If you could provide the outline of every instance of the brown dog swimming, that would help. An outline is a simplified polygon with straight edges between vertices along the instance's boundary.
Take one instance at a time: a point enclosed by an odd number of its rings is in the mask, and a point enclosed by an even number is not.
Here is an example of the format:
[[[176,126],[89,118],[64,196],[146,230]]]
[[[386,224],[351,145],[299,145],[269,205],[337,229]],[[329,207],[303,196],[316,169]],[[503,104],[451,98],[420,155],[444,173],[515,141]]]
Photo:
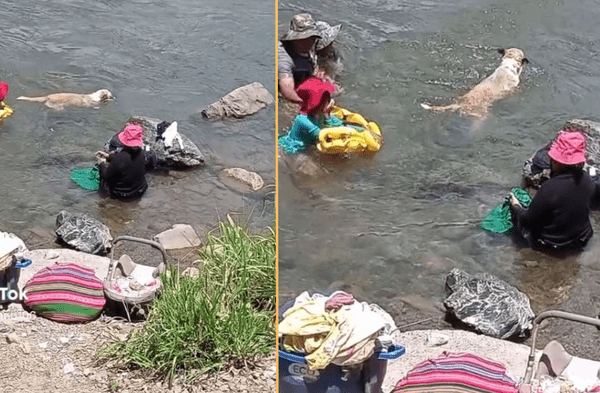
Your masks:
[[[113,99],[114,97],[110,91],[106,89],[102,89],[90,94],[64,93],[58,93],[37,97],[27,97],[23,96],[17,97],[17,100],[23,100],[35,102],[40,102],[53,109],[60,110],[67,106],[90,107],[97,107],[102,103]]]
[[[421,106],[426,109],[436,112],[449,111],[458,111],[462,114],[478,118],[482,118],[486,116],[490,107],[494,102],[503,98],[513,92],[520,82],[520,75],[524,66],[528,61],[525,57],[522,50],[515,48],[497,50],[503,55],[501,65],[489,76],[464,95],[459,98],[456,103],[445,106],[433,106],[422,103]]]

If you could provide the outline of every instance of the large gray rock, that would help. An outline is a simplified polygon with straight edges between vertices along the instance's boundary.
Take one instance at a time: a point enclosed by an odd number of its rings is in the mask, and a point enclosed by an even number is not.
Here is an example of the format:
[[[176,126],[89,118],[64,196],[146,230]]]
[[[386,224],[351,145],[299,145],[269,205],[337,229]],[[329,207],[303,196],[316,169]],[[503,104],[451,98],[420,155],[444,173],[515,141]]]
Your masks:
[[[459,320],[484,334],[492,337],[505,339],[511,337],[525,337],[532,328],[534,315],[527,296],[511,285],[487,273],[471,275],[455,267],[446,278],[446,291],[448,296],[444,302],[447,309],[456,316]]]
[[[144,143],[144,148],[148,148],[156,154],[157,160],[159,165],[174,167],[191,167],[203,165],[205,161],[204,157],[197,146],[188,138],[179,132],[183,146],[176,141],[170,147],[166,147],[163,138],[157,138],[157,126],[162,120],[140,116],[132,116],[127,123],[136,123],[141,125],[144,129],[144,133],[143,137]],[[111,139],[105,143],[105,151],[111,151]]]
[[[225,118],[242,118],[253,114],[257,112],[261,109],[273,103],[274,99],[270,92],[259,82],[255,82],[236,89],[223,97],[218,101],[213,103],[201,111],[202,115],[207,118],[213,120]]]
[[[111,247],[112,238],[108,227],[97,220],[83,213],[69,213],[63,210],[58,214],[56,223],[58,227],[55,232],[59,239],[78,250],[92,254],[105,254]]]

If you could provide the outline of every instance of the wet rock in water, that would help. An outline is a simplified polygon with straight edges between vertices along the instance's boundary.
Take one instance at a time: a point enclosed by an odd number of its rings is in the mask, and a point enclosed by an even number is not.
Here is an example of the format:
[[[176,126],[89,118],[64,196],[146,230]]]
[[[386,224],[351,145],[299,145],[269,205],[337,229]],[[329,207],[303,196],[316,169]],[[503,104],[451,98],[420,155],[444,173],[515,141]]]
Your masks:
[[[69,213],[63,210],[58,214],[56,223],[58,227],[55,232],[59,239],[78,250],[92,254],[105,254],[111,247],[112,238],[108,227],[97,220],[83,213]]]
[[[322,177],[327,174],[327,170],[322,167],[315,158],[304,153],[298,154],[286,154],[280,147],[279,150],[281,159],[294,178],[317,178]]]
[[[244,183],[248,185],[255,191],[260,189],[264,186],[264,182],[261,176],[254,172],[248,171],[242,168],[229,168],[222,170],[226,175]]]
[[[144,143],[144,148],[148,147],[151,151],[155,153],[159,165],[174,167],[191,167],[203,165],[205,160],[203,155],[195,144],[184,135],[180,133],[177,134],[181,139],[181,144],[176,136],[173,140],[171,146],[165,147],[165,140],[160,137],[157,138],[158,134],[157,126],[162,122],[162,120],[150,118],[142,116],[132,116],[127,123],[136,123],[143,127],[144,131],[143,137]],[[111,147],[111,142],[109,139],[104,146],[106,151],[112,151]]]
[[[455,267],[446,278],[446,289],[448,296],[443,303],[447,309],[456,316],[459,320],[484,334],[492,337],[505,339],[511,337],[525,337],[532,328],[534,315],[528,297],[513,286],[486,273],[471,275]]]
[[[209,106],[201,111],[203,117],[213,120],[225,118],[242,118],[253,114],[257,112],[261,109],[273,103],[274,99],[270,92],[259,82],[255,82],[250,84],[237,88]]]

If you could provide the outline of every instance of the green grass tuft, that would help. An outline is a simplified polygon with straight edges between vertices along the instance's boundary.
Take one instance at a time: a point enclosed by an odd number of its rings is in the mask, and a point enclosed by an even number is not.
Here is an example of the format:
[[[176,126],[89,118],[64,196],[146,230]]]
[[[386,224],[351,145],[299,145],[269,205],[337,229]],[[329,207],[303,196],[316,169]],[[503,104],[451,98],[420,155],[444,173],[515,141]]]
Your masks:
[[[101,349],[99,354],[101,359],[111,359],[121,366],[134,366],[151,370],[171,378],[180,370],[204,373],[221,368],[226,364],[271,352],[275,344],[274,318],[276,293],[275,266],[276,262],[275,235],[270,228],[267,234],[251,234],[245,227],[232,223],[220,223],[218,235],[208,234],[206,247],[200,251],[200,257],[204,262],[198,278],[181,277],[173,266],[162,278],[164,287],[159,297],[154,300],[145,325],[141,330],[133,332],[126,342],[115,342]]]

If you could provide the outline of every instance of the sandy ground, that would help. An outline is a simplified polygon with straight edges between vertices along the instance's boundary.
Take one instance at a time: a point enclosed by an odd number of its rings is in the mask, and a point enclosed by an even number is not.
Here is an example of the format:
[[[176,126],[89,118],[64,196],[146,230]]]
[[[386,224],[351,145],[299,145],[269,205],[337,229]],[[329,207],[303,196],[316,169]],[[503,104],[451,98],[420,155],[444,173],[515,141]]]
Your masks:
[[[96,353],[100,347],[113,340],[126,340],[131,331],[143,327],[140,323],[131,323],[106,317],[102,317],[92,322],[84,324],[61,324],[26,313],[19,304],[11,304],[8,309],[0,312],[0,391],[6,392],[41,393],[51,392],[70,393],[118,393],[129,393],[138,392],[155,393],[168,391],[176,393],[192,393],[205,392],[212,393],[233,391],[240,392],[275,392],[276,373],[274,353],[269,356],[251,361],[242,369],[234,369],[204,377],[192,383],[188,383],[181,377],[176,379],[171,390],[167,390],[167,383],[140,371],[116,369],[106,365],[99,365],[95,360]]]

